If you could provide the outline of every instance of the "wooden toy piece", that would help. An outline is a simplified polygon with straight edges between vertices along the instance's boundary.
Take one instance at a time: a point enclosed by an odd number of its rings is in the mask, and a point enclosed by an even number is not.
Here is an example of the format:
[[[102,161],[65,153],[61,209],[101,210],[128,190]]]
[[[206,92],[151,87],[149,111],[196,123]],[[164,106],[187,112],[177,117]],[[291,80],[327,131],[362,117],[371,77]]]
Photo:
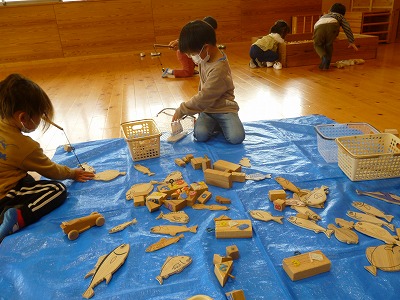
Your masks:
[[[213,211],[218,210],[229,210],[229,207],[221,205],[208,205],[197,203],[192,205],[192,208],[198,210],[203,210],[205,209]]]
[[[246,174],[242,172],[232,172],[232,181],[237,182],[245,182],[246,180]]]
[[[296,193],[301,196],[302,195],[305,193],[300,190],[300,189],[291,182],[288,180],[282,177],[276,177],[275,179],[283,188],[283,189],[292,191],[292,192]]]
[[[354,222],[345,220],[341,218],[335,218],[335,223],[343,228],[347,228],[349,229],[354,228]]]
[[[290,257],[283,259],[282,264],[283,268],[292,281],[296,281],[329,271],[331,267],[331,261],[319,250],[314,251]]]
[[[164,183],[171,183],[171,181],[174,182],[176,182],[180,180],[183,180],[183,177],[181,172],[179,171],[174,171],[170,173],[169,173],[167,177],[164,179]]]
[[[286,219],[288,220],[288,221],[292,223],[292,224],[315,232],[315,233],[319,233],[322,232],[329,238],[334,231],[330,229],[326,229],[321,226],[317,225],[314,221],[310,220],[307,220],[295,217],[296,216],[292,216]]]
[[[281,224],[283,224],[282,219],[284,218],[280,216],[272,216],[269,212],[262,210],[252,210],[251,209],[250,214],[254,219],[260,220],[266,222],[271,221],[271,220]]]
[[[135,217],[133,220],[120,224],[116,226],[109,230],[109,233],[115,233],[123,230],[129,226],[137,223],[137,221]]]
[[[160,185],[157,186],[157,190],[160,192],[167,194],[169,196],[181,189],[188,187],[188,184],[182,179],[174,180],[172,179],[171,178],[169,183],[164,183]]]
[[[285,199],[285,202],[286,206],[306,206],[306,204],[300,200],[299,199],[291,198],[289,199]]]
[[[157,281],[161,284],[163,284],[163,279],[167,279],[169,276],[182,272],[187,266],[191,264],[192,260],[193,259],[189,256],[169,256],[165,261],[161,269],[160,274],[156,277]]]
[[[69,240],[74,240],[78,238],[80,233],[87,230],[92,227],[96,225],[97,226],[103,226],[105,222],[105,218],[100,213],[96,212],[93,212],[89,215],[84,217],[73,219],[68,221],[62,222],[60,226],[64,233],[67,234]]]
[[[208,187],[207,185],[204,181],[201,181],[197,182],[193,182],[190,184],[190,188],[195,191],[198,192],[199,195],[205,191],[208,191]]]
[[[354,201],[352,202],[352,206],[367,214],[375,216],[380,218],[384,218],[386,221],[391,222],[394,217],[393,215],[386,215],[385,213],[378,209],[372,206],[362,202]]]
[[[224,286],[229,276],[230,277],[234,277],[229,274],[231,273],[233,266],[233,261],[227,261],[219,264],[215,264],[214,268],[214,272],[216,276],[218,281],[222,287]]]
[[[188,202],[189,203],[193,205],[196,201],[199,195],[197,191],[194,191],[189,189],[188,194],[186,199]]]
[[[146,201],[146,206],[151,213],[156,211],[159,210],[162,204],[151,201]]]
[[[317,188],[312,191],[303,199],[301,199],[303,202],[309,206],[315,206],[323,204],[326,201],[327,197],[326,195],[329,191],[328,187],[324,186],[319,187],[321,188]]]
[[[71,145],[67,144],[65,145],[64,146],[64,151],[68,152],[72,152],[73,148]]]
[[[214,254],[213,259],[213,264],[216,265],[214,264],[218,264],[228,261],[232,261],[233,259],[232,257],[228,256],[225,257],[218,254]]]
[[[208,191],[204,191],[197,199],[197,200],[200,204],[204,204],[211,198],[212,194],[212,193]]]
[[[153,189],[153,184],[151,183],[139,183],[141,184],[136,184],[132,186],[131,187],[126,193],[126,200],[130,200],[134,199],[135,196],[146,196],[151,193],[151,192]]]
[[[231,200],[227,198],[217,195],[216,198],[216,202],[220,203],[221,204],[231,204]]]
[[[245,179],[248,180],[259,181],[263,180],[267,178],[271,178],[271,174],[264,174],[258,173],[254,173],[252,174],[246,174]]]
[[[214,222],[215,221],[222,220],[220,221],[225,220],[231,220],[231,218],[225,215],[222,215],[216,218],[214,218]]]
[[[227,300],[246,300],[243,290],[235,290],[225,293]]]
[[[372,223],[364,222],[357,222],[354,227],[356,230],[364,234],[369,236],[383,241],[387,244],[395,244],[399,246],[400,246],[400,241],[395,238],[398,236],[393,236],[385,229],[378,225]]]
[[[399,240],[400,238],[400,228],[396,228],[396,234],[398,238]]]
[[[349,244],[358,244],[358,235],[352,230],[348,228],[341,227],[339,228],[334,225],[335,224],[330,224],[326,227],[329,229],[333,230],[334,232],[335,237],[341,242]]]
[[[241,166],[237,164],[228,161],[222,160],[216,160],[218,161],[214,162],[213,167],[216,171],[217,170],[228,172],[241,172]]]
[[[169,238],[162,238],[158,241],[155,243],[151,245],[146,248],[145,252],[153,252],[166,247],[173,244],[178,242],[180,239],[184,238],[184,236],[183,234],[179,234],[181,235],[175,237]]]
[[[396,271],[400,271],[400,247],[393,245],[381,245],[376,247],[368,247],[366,250],[366,256],[371,265],[369,266],[365,266],[364,268],[373,275],[376,276],[377,274],[377,269],[384,271],[388,271],[392,272]]]
[[[96,173],[95,168],[91,166],[86,162],[85,162],[81,164],[81,166],[85,171],[89,172]]]
[[[150,231],[151,233],[162,234],[167,234],[173,236],[174,236],[179,233],[185,232],[189,232],[196,233],[198,225],[193,225],[195,226],[188,227],[185,225],[180,226],[176,225],[159,225],[161,226],[156,226],[151,228]]]
[[[269,200],[272,202],[279,199],[286,199],[286,192],[283,190],[269,190],[268,195]]]
[[[251,166],[250,159],[246,157],[244,157],[240,160],[239,164],[244,167],[251,168]]]
[[[215,234],[216,238],[251,238],[252,236],[252,227],[251,220],[228,220],[230,221],[222,220],[218,220],[216,221],[215,222]]]
[[[347,211],[346,215],[354,219],[359,221],[371,223],[381,226],[385,226],[391,230],[394,231],[394,225],[392,224],[390,224],[374,216],[362,213],[355,212],[351,211]]]
[[[359,195],[363,195],[371,197],[390,203],[400,205],[400,196],[395,195],[395,194],[384,192],[366,192],[358,190],[356,190],[356,193]]]
[[[385,128],[384,133],[389,133],[394,135],[398,137],[399,137],[399,133],[397,129],[386,129]]]
[[[197,158],[193,158],[190,160],[191,166],[192,164],[193,169],[197,170],[202,168],[203,157],[202,159],[202,157],[195,157]]]
[[[93,297],[94,293],[94,287],[96,286],[104,280],[105,280],[107,285],[112,278],[112,275],[123,265],[129,253],[130,249],[130,244],[122,244],[116,248],[108,254],[100,257],[97,262],[94,268],[86,274],[85,278],[92,276],[92,278],[88,288],[83,294],[82,296],[87,299]]]
[[[181,167],[185,167],[186,165],[186,164],[182,159],[178,158],[177,157],[174,161],[176,165],[180,166]]]
[[[186,156],[181,159],[186,163],[186,164],[190,162],[192,158],[194,158],[193,154],[187,154]]]
[[[180,120],[175,121],[171,122],[171,135],[176,135],[182,132],[183,132],[183,128],[181,123]]]
[[[177,212],[173,212],[164,214],[162,211],[160,214],[156,219],[164,219],[174,223],[180,223],[185,224],[189,222],[189,217],[184,211],[181,211]]]
[[[210,169],[211,167],[211,161],[206,155],[203,159],[202,164],[202,169],[203,171],[207,169]]]
[[[185,200],[164,200],[164,206],[168,209],[173,212],[181,211],[183,209],[187,206],[187,201]]]
[[[144,174],[150,176],[152,176],[156,173],[151,172],[150,169],[144,166],[139,164],[135,164],[134,167],[135,169]]]
[[[232,246],[227,246],[226,249],[226,256],[230,257],[234,260],[235,260],[239,259],[240,255],[238,248],[236,245],[230,245]]]
[[[286,207],[286,201],[283,199],[276,199],[278,200],[274,200],[273,203],[274,209],[278,211],[283,211]]]
[[[167,195],[167,194],[160,192],[152,192],[151,194],[146,197],[146,202],[148,202],[150,201],[160,205],[164,204],[163,203],[165,199],[166,201]]]
[[[145,206],[145,197],[143,196],[134,196],[133,198],[133,202],[135,207],[141,206]]]
[[[309,219],[316,221],[321,220],[321,217],[313,211],[307,207],[303,206],[291,206],[291,208],[295,210],[299,213],[301,213],[306,215],[310,218]]]
[[[206,169],[204,172],[205,182],[212,185],[228,189],[232,187],[232,174],[227,172],[223,172],[218,170],[210,169]]]
[[[307,220],[309,219],[309,216],[305,214],[301,213],[297,213],[296,216],[297,218],[301,218]]]
[[[105,181],[110,181],[121,175],[123,176],[126,175],[126,172],[121,172],[117,170],[106,170],[95,174],[94,180]]]

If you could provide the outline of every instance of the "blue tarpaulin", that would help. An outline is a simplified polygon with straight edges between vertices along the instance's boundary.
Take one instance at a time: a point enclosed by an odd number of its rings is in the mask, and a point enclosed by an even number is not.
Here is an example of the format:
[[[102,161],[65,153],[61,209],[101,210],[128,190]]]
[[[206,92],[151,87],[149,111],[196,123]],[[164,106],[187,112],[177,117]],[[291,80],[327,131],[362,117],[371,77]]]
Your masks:
[[[228,145],[221,136],[204,143],[194,142],[191,134],[174,145],[161,141],[161,157],[137,162],[133,162],[124,139],[110,139],[74,144],[80,162],[86,162],[99,172],[114,169],[128,173],[109,182],[95,181],[80,183],[67,180],[68,198],[63,205],[37,222],[4,239],[0,246],[0,299],[81,299],[91,280],[83,277],[93,269],[99,257],[108,253],[123,243],[130,244],[130,252],[125,262],[108,283],[102,282],[94,288],[94,299],[185,299],[201,293],[215,299],[226,299],[225,293],[242,288],[247,299],[379,299],[398,299],[400,294],[399,273],[378,270],[376,278],[363,267],[370,265],[365,254],[367,248],[382,245],[381,241],[359,233],[359,244],[346,244],[338,241],[333,234],[330,239],[324,233],[316,233],[293,225],[286,219],[298,212],[288,207],[282,212],[276,211],[268,198],[268,191],[282,188],[273,178],[280,176],[286,178],[300,188],[312,190],[323,185],[330,189],[324,208],[311,208],[323,218],[317,223],[325,228],[339,217],[354,222],[345,214],[349,210],[357,210],[350,204],[354,201],[362,201],[394,216],[392,224],[400,228],[400,206],[356,194],[356,189],[367,191],[382,191],[400,195],[400,178],[351,182],[335,163],[326,163],[318,152],[315,125],[334,122],[324,116],[313,115],[304,117],[269,121],[250,122],[245,124],[246,140],[242,145]],[[177,243],[149,254],[144,250],[164,236],[150,233],[150,228],[159,225],[174,225],[163,219],[156,219],[160,211],[150,213],[146,207],[133,207],[133,201],[126,201],[126,193],[132,185],[156,180],[161,181],[172,171],[181,171],[187,183],[204,181],[203,170],[195,170],[189,165],[183,168],[177,166],[173,160],[187,154],[202,158],[205,154],[214,162],[221,159],[237,164],[245,156],[250,159],[251,167],[242,169],[247,174],[256,173],[271,174],[272,178],[259,181],[234,182],[231,190],[208,185],[213,195],[208,204],[217,204],[214,196],[219,195],[231,199],[228,211],[197,210],[187,207],[183,210],[191,217],[187,226],[198,225],[197,233],[185,232],[184,237]],[[293,282],[282,268],[282,260],[299,252],[304,253],[320,249],[332,262],[331,271]],[[240,239],[216,239],[214,232],[206,229],[214,228],[214,218],[224,214],[235,220],[252,219],[253,237]],[[88,215],[94,211],[101,213],[106,221],[103,226],[90,228],[73,241],[69,240],[60,227],[61,222]],[[235,260],[231,277],[222,288],[214,274],[213,254],[225,255],[226,246],[236,245],[240,253],[239,259]],[[162,285],[156,280],[166,257],[186,254],[192,258],[192,263],[180,273],[169,276]],[[256,221],[250,217],[249,210],[263,209],[275,216],[284,216],[283,223]],[[73,167],[77,164],[76,157],[59,146],[54,156],[53,161]],[[137,218],[137,223],[118,233],[109,234],[108,229]],[[156,174],[150,177],[139,172],[133,166],[137,163],[147,167]],[[164,207],[160,207],[163,213],[170,212]]]

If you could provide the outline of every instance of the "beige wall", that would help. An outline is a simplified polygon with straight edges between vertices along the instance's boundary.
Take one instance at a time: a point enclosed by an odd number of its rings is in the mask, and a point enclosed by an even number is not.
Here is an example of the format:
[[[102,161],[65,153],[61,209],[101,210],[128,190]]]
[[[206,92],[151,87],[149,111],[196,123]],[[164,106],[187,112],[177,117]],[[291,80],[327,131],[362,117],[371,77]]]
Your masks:
[[[8,62],[113,53],[122,52],[137,52],[150,49],[154,43],[166,43],[178,37],[181,27],[189,21],[210,15],[216,18],[218,22],[217,34],[219,43],[228,43],[234,41],[250,41],[251,37],[265,34],[277,19],[283,19],[290,23],[292,15],[307,14],[319,14],[321,10],[321,0],[306,0],[302,1],[292,0],[283,1],[277,0],[204,0],[200,1],[184,0],[93,0],[88,1],[25,6],[0,6],[0,63]]]

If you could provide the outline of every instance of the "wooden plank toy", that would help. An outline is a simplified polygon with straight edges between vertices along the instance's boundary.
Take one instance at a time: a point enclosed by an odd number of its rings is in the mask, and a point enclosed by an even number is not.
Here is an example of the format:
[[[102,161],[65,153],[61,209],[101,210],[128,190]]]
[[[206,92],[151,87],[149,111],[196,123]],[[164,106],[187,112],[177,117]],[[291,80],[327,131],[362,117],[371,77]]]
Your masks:
[[[251,238],[252,236],[252,225],[251,220],[219,220],[215,221],[215,234],[216,238]]]
[[[201,157],[195,157],[197,158],[193,158],[190,160],[191,166],[192,164],[193,169],[198,170],[198,169],[202,169],[202,164],[204,159]]]
[[[246,300],[243,290],[236,290],[225,293],[227,300]]]
[[[230,173],[212,169],[206,169],[204,172],[205,182],[208,184],[220,187],[230,189],[228,188],[232,188],[232,174]]]
[[[195,158],[194,157],[193,154],[187,154],[186,156],[181,159],[187,164],[190,163],[191,159]]]
[[[232,181],[237,182],[245,182],[246,180],[246,174],[242,172],[232,172]]]
[[[181,211],[183,209],[187,206],[187,200],[164,200],[164,206],[168,209],[173,212]]]
[[[208,191],[208,187],[207,185],[204,181],[201,181],[197,182],[193,182],[190,184],[190,188],[198,193],[198,195],[202,194],[204,191]]]
[[[133,199],[133,203],[135,207],[141,206],[145,206],[145,197],[143,196],[134,196]]]
[[[215,201],[221,204],[231,204],[231,200],[227,198],[217,195],[215,199],[217,200]]]
[[[158,204],[161,205],[163,204],[164,200],[166,200],[167,196],[167,194],[160,192],[152,192],[151,194],[146,197],[146,202],[148,202],[150,201]]]
[[[269,190],[268,195],[269,200],[272,202],[279,199],[286,199],[287,196],[285,191],[283,190]]]
[[[218,161],[214,162],[213,167],[216,170],[218,170],[226,172],[241,172],[241,165],[233,163],[228,161],[222,160],[216,160]]]
[[[224,286],[229,276],[234,278],[231,274],[231,272],[233,268],[233,261],[227,261],[222,263],[214,265],[214,272],[216,276],[218,281],[222,287]]]
[[[151,201],[146,201],[146,206],[151,213],[155,211],[159,210],[162,204]]]
[[[214,254],[213,259],[213,264],[216,265],[214,264],[219,264],[227,261],[231,261],[233,260],[232,257],[227,256],[225,257],[218,254]]]
[[[176,158],[174,161],[176,165],[180,166],[181,167],[185,167],[186,165],[186,163],[180,158]]]
[[[204,191],[197,199],[197,200],[200,204],[204,204],[212,197],[212,193],[208,191]]]
[[[296,281],[329,271],[331,267],[331,261],[319,250],[310,252],[290,257],[283,259],[282,264],[283,268],[292,281]]]

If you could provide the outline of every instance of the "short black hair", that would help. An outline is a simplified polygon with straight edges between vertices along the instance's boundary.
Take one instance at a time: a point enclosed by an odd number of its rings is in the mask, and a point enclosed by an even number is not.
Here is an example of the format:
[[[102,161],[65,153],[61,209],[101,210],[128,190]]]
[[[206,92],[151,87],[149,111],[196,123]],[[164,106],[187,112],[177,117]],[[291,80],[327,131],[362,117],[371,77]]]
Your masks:
[[[209,24],[215,29],[213,30],[216,30],[218,26],[216,19],[211,16],[207,16],[202,20]]]
[[[332,12],[340,14],[344,16],[346,12],[346,7],[342,4],[340,3],[336,3],[332,5],[330,9],[330,12]]]
[[[271,27],[270,32],[271,33],[277,33],[283,38],[290,32],[290,28],[288,24],[283,20],[277,20],[274,25]]]
[[[201,20],[196,20],[190,22],[183,27],[180,33],[179,40],[179,48],[180,52],[190,54],[190,53],[199,52],[205,44],[216,46],[216,35],[214,30],[212,26],[206,22]]]

